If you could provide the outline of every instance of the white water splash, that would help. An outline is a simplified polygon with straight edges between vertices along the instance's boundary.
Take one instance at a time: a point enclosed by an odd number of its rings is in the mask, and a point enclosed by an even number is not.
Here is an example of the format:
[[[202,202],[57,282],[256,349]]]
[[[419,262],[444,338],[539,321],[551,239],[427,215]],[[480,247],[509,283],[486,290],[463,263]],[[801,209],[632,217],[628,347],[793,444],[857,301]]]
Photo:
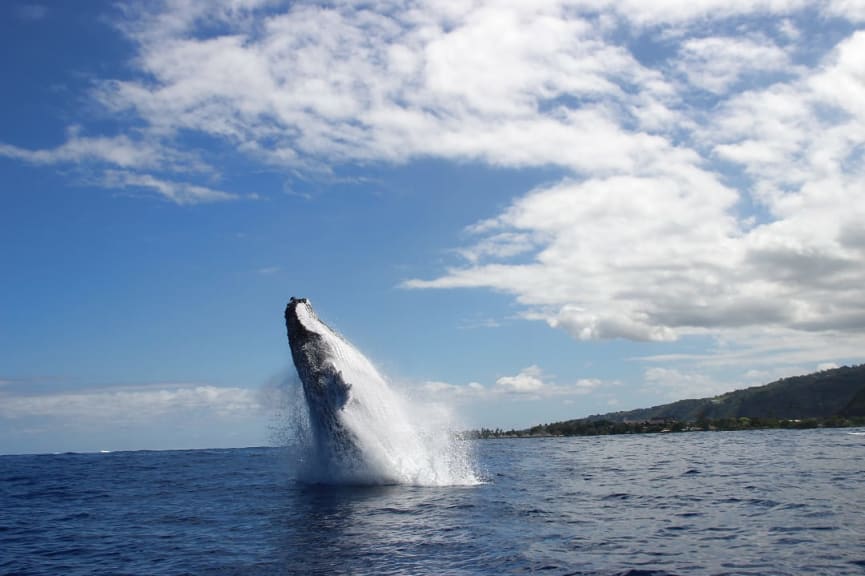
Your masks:
[[[470,443],[459,438],[455,432],[449,410],[440,405],[426,405],[413,401],[393,388],[369,360],[345,339],[319,320],[312,311],[304,306],[298,309],[298,317],[305,327],[325,339],[332,352],[329,360],[349,385],[348,400],[336,415],[345,430],[353,437],[357,450],[341,450],[332,442],[325,441],[330,430],[318,430],[308,410],[291,409],[286,411],[296,419],[289,424],[295,440],[294,453],[299,479],[304,482],[334,484],[400,484],[438,486],[479,484]],[[295,380],[294,398],[306,407],[299,383]]]

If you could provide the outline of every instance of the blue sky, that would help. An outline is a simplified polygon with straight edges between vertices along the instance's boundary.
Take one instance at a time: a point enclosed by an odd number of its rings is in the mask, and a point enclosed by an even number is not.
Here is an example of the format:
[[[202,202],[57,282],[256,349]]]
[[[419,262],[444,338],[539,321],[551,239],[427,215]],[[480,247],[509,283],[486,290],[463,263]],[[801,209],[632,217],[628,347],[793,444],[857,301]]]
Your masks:
[[[815,2],[579,2],[288,3],[260,0],[3,4],[0,8],[0,271],[0,453],[260,445],[281,425],[279,389],[292,370],[281,314],[289,296],[309,296],[323,319],[346,335],[417,402],[449,404],[465,426],[516,427],[709,395],[832,366],[862,362],[865,332],[865,3],[846,0]]]

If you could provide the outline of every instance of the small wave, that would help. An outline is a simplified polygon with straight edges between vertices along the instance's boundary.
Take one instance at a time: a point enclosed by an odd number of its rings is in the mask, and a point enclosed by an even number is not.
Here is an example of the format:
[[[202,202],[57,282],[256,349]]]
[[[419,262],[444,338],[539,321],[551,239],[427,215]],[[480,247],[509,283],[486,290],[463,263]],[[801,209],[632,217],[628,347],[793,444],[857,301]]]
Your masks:
[[[631,498],[631,495],[626,493],[612,493],[605,496],[601,499],[606,501],[613,500],[627,500]]]
[[[658,570],[632,569],[625,572],[618,573],[614,576],[677,576],[674,574],[669,572]]]

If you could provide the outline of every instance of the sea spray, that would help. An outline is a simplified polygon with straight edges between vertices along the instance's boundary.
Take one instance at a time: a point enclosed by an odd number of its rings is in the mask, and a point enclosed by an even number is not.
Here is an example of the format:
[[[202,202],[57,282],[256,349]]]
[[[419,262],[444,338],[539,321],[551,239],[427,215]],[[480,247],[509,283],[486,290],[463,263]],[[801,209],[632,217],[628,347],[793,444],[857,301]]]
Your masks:
[[[343,337],[319,320],[306,299],[292,299],[286,310],[286,323],[294,361],[302,386],[306,409],[305,414],[294,414],[299,420],[290,424],[293,435],[299,479],[307,482],[337,484],[404,484],[437,486],[474,484],[478,482],[474,469],[470,445],[455,435],[449,413],[442,405],[423,405],[398,392],[365,356]]]
[[[441,486],[474,485],[480,483],[476,469],[472,442],[461,438],[449,409],[443,405],[435,405],[412,399],[406,391],[394,389],[394,395],[400,399],[411,425],[412,442],[403,441],[383,446],[376,437],[381,434],[393,435],[394,426],[381,426],[375,431],[360,435],[359,450],[330,452],[330,447],[321,444],[313,434],[308,407],[299,380],[295,377],[284,379],[280,385],[278,400],[273,394],[271,434],[271,441],[284,449],[292,473],[297,481],[312,484],[329,484],[366,485],[399,484]]]
[[[286,371],[276,376],[272,377],[259,392],[261,405],[265,407],[269,415],[270,421],[268,428],[271,444],[285,449],[291,456],[292,461],[301,458],[306,446],[311,442],[308,413],[300,381],[295,373]]]

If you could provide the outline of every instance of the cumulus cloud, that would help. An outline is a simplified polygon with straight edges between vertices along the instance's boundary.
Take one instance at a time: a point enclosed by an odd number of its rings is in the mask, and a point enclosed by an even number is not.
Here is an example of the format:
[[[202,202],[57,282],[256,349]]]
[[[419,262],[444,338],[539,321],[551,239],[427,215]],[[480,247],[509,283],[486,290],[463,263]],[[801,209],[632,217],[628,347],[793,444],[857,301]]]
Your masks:
[[[734,268],[741,256],[735,241],[740,229],[727,212],[737,195],[697,169],[654,177],[615,177],[578,182],[568,181],[535,191],[514,203],[507,211],[483,227],[498,235],[500,230],[525,231],[546,240],[532,262],[514,264],[495,262],[454,269],[446,276],[431,281],[413,280],[405,285],[416,288],[487,287],[514,293],[522,303],[533,305],[536,315],[582,339],[621,337],[640,340],[669,340],[675,338],[675,326],[690,320],[673,321],[675,315],[687,313],[694,317],[691,323],[699,326],[697,316],[715,316],[728,323],[737,303],[732,301],[721,311],[709,305],[710,296],[731,299],[735,287],[723,285],[723,270]],[[682,311],[682,306],[690,304],[691,310]]]
[[[545,387],[542,370],[537,365],[532,365],[514,376],[507,376],[501,377],[496,380],[496,386],[505,391],[519,394],[528,393],[536,393]]]
[[[682,71],[693,83],[718,92],[744,74],[786,68],[787,53],[760,34],[688,37],[689,27],[739,17],[790,16],[805,5],[801,2],[592,2],[553,1],[527,4],[490,1],[467,4],[382,2],[373,4],[346,2],[325,6],[297,3],[283,10],[266,1],[221,1],[199,7],[182,0],[167,0],[157,3],[124,6],[115,27],[131,41],[136,51],[128,78],[100,80],[92,95],[108,113],[136,120],[136,134],[108,138],[72,138],[60,147],[27,151],[4,143],[3,154],[34,162],[103,161],[122,167],[147,161],[147,154],[133,160],[126,152],[131,137],[136,145],[157,143],[163,151],[184,144],[184,134],[206,135],[262,162],[289,167],[363,161],[401,162],[428,156],[514,166],[559,165],[582,173],[630,172],[671,153],[671,141],[656,136],[687,120],[672,72]],[[644,34],[662,44],[672,37],[679,42],[679,57],[668,67],[643,65],[626,43]]]
[[[131,78],[99,81],[93,95],[108,113],[134,118],[140,142],[157,142],[166,150],[180,144],[184,134],[206,135],[262,162],[285,167],[364,161],[402,162],[428,156],[514,166],[560,165],[581,173],[630,172],[671,154],[670,141],[654,136],[688,120],[679,110],[681,99],[665,68],[644,66],[622,41],[622,33],[644,34],[643,26],[680,29],[703,19],[719,21],[736,16],[787,15],[801,6],[800,2],[742,2],[591,3],[556,1],[526,4],[489,1],[458,6],[447,3],[410,4],[385,2],[374,5],[348,2],[323,7],[298,2],[282,12],[268,2],[212,2],[205,9],[180,0],[157,3],[125,6],[116,27],[132,41],[138,54],[131,62]],[[715,90],[726,87],[747,70],[762,71],[784,67],[787,56],[767,39],[726,37],[684,38],[676,64],[693,83]],[[105,142],[71,140],[58,148],[26,151],[6,144],[4,154],[32,161],[105,161],[125,168],[131,161],[124,152],[126,141],[111,149],[93,150]]]
[[[816,66],[787,66],[788,55],[775,46],[750,39],[730,41],[720,38],[684,40],[679,51],[686,56],[669,72],[689,70],[691,81],[723,97],[718,105],[691,115],[677,109],[687,131],[677,143],[663,137],[624,170],[613,167],[532,190],[497,215],[468,228],[477,240],[461,250],[469,265],[454,266],[436,279],[411,279],[403,285],[412,288],[486,288],[509,293],[525,306],[525,317],[544,320],[580,339],[676,340],[684,336],[710,335],[750,346],[776,360],[783,358],[800,362],[823,353],[825,358],[845,357],[820,343],[831,340],[854,358],[865,340],[865,313],[859,287],[865,283],[865,257],[858,233],[865,214],[863,151],[865,147],[865,69],[858,55],[865,51],[865,32],[855,32],[840,41]],[[754,62],[733,66],[725,78],[711,72],[711,66],[698,78],[692,68],[698,60],[719,64],[751,53],[765,70],[784,69],[785,78],[724,96],[743,74],[756,70]],[[750,352],[719,349],[716,358],[730,358]]]
[[[518,166],[558,164],[585,169],[626,166],[657,143],[643,135],[630,135],[618,126],[608,104],[637,109],[659,107],[669,90],[658,75],[642,67],[626,49],[603,40],[591,19],[569,16],[564,5],[481,4],[458,10],[435,4],[406,10],[395,6],[375,11],[349,3],[326,8],[299,3],[284,13],[263,12],[257,26],[248,23],[258,5],[231,4],[233,9],[196,10],[183,3],[167,3],[165,12],[145,12],[123,27],[139,48],[139,79],[103,81],[95,95],[108,110],[139,116],[148,132],[168,139],[186,130],[224,139],[260,161],[282,166],[314,166],[326,158],[328,162],[383,160],[397,163],[426,155]],[[195,31],[217,21],[229,30],[223,35],[196,37]],[[566,106],[564,99],[586,99],[581,107]]]
[[[342,163],[402,163],[429,157],[513,167],[555,167],[566,177],[532,190],[469,229],[473,241],[454,250],[463,259],[441,274],[405,281],[410,288],[484,288],[512,294],[528,318],[541,320],[578,338],[665,341],[704,334],[765,350],[763,338],[796,343],[799,354],[817,354],[820,339],[860,348],[865,334],[863,220],[865,216],[865,68],[865,32],[855,30],[863,14],[858,2],[688,0],[593,2],[360,3],[342,2],[320,6],[299,2],[283,8],[264,1],[225,1],[199,5],[180,0],[126,6],[117,26],[136,50],[127,75],[98,81],[92,95],[107,114],[135,120],[134,134],[88,137],[73,129],[63,145],[33,150],[0,143],[0,154],[34,164],[89,163],[99,167],[107,184],[148,189],[179,204],[228,199],[238,196],[191,181],[177,151],[182,148],[208,178],[219,171],[194,141],[219,142],[264,165],[311,172]],[[531,372],[509,377],[500,388],[545,390],[546,382]],[[791,352],[775,347],[774,358]]]

